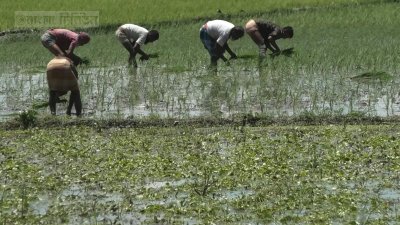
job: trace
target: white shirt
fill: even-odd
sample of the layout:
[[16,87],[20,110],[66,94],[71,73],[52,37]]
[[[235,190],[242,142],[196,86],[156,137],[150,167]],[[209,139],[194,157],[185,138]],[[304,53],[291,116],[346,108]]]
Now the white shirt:
[[121,27],[123,31],[131,42],[135,42],[141,46],[144,45],[149,31],[146,29],[142,27],[132,24],[125,24],[121,26]]
[[223,20],[211,20],[213,21],[209,21],[206,23],[207,27],[207,32],[212,38],[216,40],[216,41],[220,46],[224,46],[225,45],[229,38],[231,29],[234,28],[234,24],[231,23]]

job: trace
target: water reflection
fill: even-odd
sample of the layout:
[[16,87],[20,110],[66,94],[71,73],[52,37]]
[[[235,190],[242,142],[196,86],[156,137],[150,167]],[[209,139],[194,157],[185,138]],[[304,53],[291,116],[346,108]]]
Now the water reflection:
[[[190,70],[174,72],[163,67],[140,67],[136,69],[132,69],[125,67],[113,67],[81,68],[79,80],[85,116],[101,118],[114,117],[136,117],[154,115],[162,117],[170,117],[183,118],[197,116],[211,115],[221,117],[227,117],[236,113],[260,113],[274,116],[285,115],[297,115],[304,112],[345,114],[356,111],[375,116],[391,116],[400,114],[398,88],[398,79],[372,79],[359,81],[348,75],[348,71],[334,71],[330,73],[320,73],[302,68],[275,68],[266,62],[260,62],[258,67],[249,68],[236,66],[222,67],[217,71],[201,68]],[[48,97],[47,84],[44,73],[24,73],[16,72],[11,74],[2,74],[0,85],[0,118],[7,118],[19,111],[47,101]],[[64,113],[66,105],[59,105],[59,114]],[[42,108],[42,113],[48,113],[48,109]]]

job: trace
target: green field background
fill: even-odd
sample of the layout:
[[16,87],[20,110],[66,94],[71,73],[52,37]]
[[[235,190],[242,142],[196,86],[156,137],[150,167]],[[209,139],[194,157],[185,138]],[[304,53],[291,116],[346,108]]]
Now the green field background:
[[[292,40],[279,40],[278,43],[282,48],[295,47],[298,56],[290,60],[281,57],[273,61],[267,59],[267,63],[275,63],[272,68],[290,70],[294,73],[299,70],[310,69],[310,73],[322,73],[340,68],[354,72],[363,72],[371,70],[381,70],[396,73],[398,69],[399,48],[400,22],[395,18],[400,8],[398,3],[390,3],[386,4],[375,4],[367,6],[353,6],[293,12],[275,12],[255,15],[258,17],[271,20],[281,25],[290,25],[294,27],[295,35]],[[146,67],[157,66],[163,66],[195,70],[208,63],[209,58],[198,37],[198,30],[205,21],[186,23],[178,23],[174,25],[159,25],[152,27],[160,30],[160,40],[144,46],[144,50],[149,53],[159,53],[159,58],[150,60]],[[21,68],[43,71],[45,66],[52,56],[40,43],[40,32],[17,35],[6,35],[0,42],[0,66],[5,70],[17,71]],[[126,65],[128,54],[116,39],[114,33],[114,29],[89,32],[93,39],[89,44],[76,49],[77,54],[89,58],[94,66],[111,66]],[[247,34],[244,38],[230,43],[232,49],[239,55],[256,55],[258,50]],[[242,26],[253,16],[247,15],[230,18],[229,21]],[[257,60],[247,60],[234,63],[240,67],[256,66]]]
[[218,15],[217,11],[220,10],[226,14],[265,12],[280,9],[300,8],[318,6],[333,6],[341,4],[353,4],[373,2],[386,2],[383,0],[338,0],[333,1],[327,0],[282,0],[278,1],[272,0],[245,0],[225,0],[221,1],[205,0],[114,0],[116,1],[104,0],[93,1],[89,0],[72,0],[68,1],[40,0],[35,1],[27,0],[18,0],[14,1],[0,0],[0,14],[2,17],[0,20],[0,30],[14,30],[14,19],[15,11],[99,11],[101,25],[105,25],[127,23],[143,23],[148,24],[166,21],[171,21],[200,18],[203,17],[212,17]]

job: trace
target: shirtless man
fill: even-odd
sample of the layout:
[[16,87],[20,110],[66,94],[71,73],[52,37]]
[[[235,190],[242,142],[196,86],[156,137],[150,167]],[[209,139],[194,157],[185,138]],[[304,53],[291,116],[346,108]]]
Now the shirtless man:
[[280,52],[280,47],[276,44],[276,40],[283,38],[284,39],[293,37],[293,28],[289,26],[281,28],[275,24],[271,22],[266,22],[259,20],[255,20],[251,19],[253,20],[248,21],[245,26],[246,32],[251,38],[259,47],[259,53],[260,57],[265,57],[267,48],[274,53]]

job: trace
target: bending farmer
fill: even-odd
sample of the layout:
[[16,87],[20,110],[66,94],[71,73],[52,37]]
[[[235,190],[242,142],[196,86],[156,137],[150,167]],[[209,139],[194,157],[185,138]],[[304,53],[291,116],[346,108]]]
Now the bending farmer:
[[266,48],[270,49],[274,53],[280,52],[280,48],[278,46],[275,41],[282,38],[284,39],[293,37],[293,28],[289,26],[282,28],[271,22],[266,22],[258,20],[252,20],[248,21],[245,27],[247,33],[251,38],[259,47],[259,53],[260,57],[265,57],[266,53]]
[[129,52],[130,56],[128,60],[129,65],[133,65],[137,67],[136,59],[135,58],[137,53],[141,54],[140,60],[148,60],[150,56],[146,54],[141,48],[145,44],[153,42],[159,39],[159,35],[158,31],[154,30],[149,31],[146,29],[137,25],[131,24],[124,24],[118,28],[115,34],[118,39],[128,52]]
[[237,58],[236,54],[230,49],[227,43],[229,39],[236,40],[240,38],[244,35],[244,29],[229,22],[222,20],[212,20],[203,25],[200,30],[200,38],[204,46],[208,51],[211,58],[211,65],[216,66],[219,58],[226,62],[228,61],[223,54],[224,54],[225,50],[231,55],[231,59]]
[[85,62],[81,58],[74,54],[74,49],[78,46],[82,46],[89,43],[90,39],[89,35],[84,32],[76,33],[66,29],[50,29],[45,32],[42,36],[41,41],[44,47],[45,47],[52,53],[56,56],[62,56],[67,57],[72,60],[75,66]]
[[56,104],[60,96],[67,94],[68,91],[71,91],[70,96],[66,114],[71,116],[71,108],[75,105],[76,116],[80,116],[82,111],[82,106],[79,87],[76,74],[74,73],[75,69],[73,64],[71,60],[65,57],[56,57],[50,61],[47,66],[47,78],[49,89],[49,105],[51,114],[56,115]]

